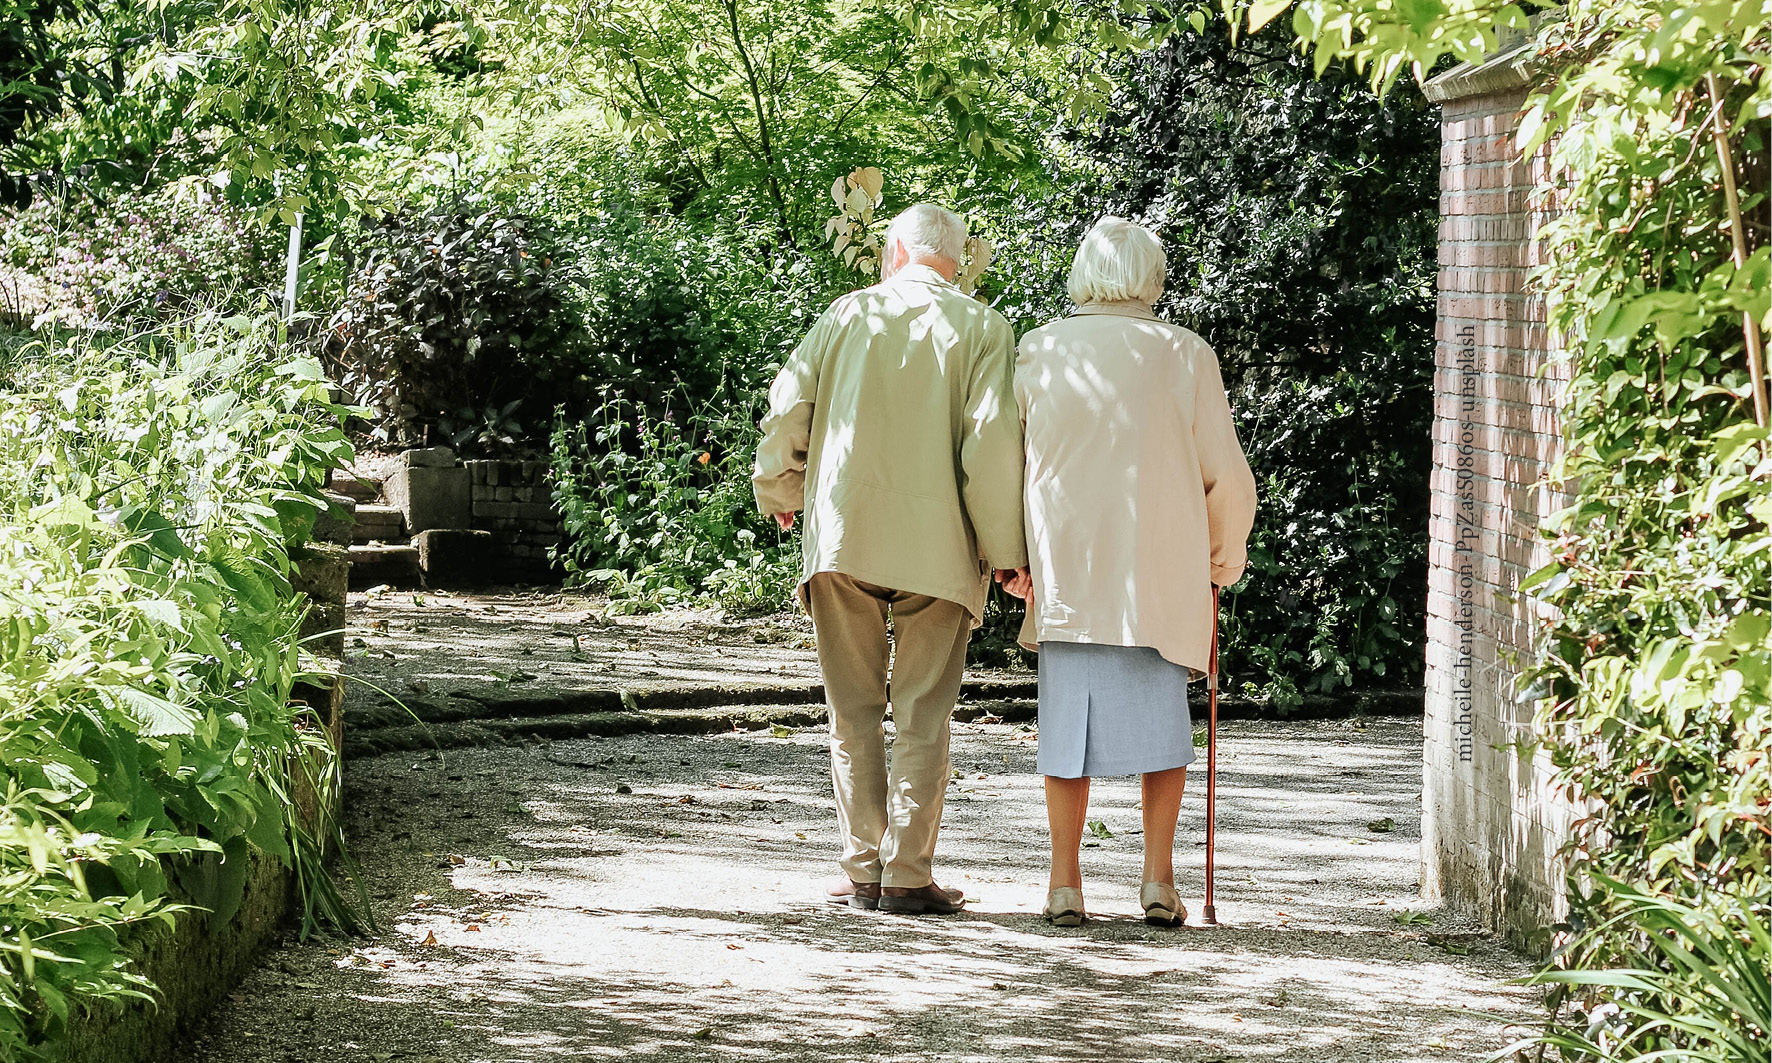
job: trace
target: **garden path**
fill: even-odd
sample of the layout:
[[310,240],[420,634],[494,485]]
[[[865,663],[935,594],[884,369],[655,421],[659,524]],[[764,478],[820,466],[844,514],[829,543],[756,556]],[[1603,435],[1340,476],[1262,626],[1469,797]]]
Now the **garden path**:
[[[615,1057],[662,1061],[793,1060],[1408,1061],[1482,1058],[1505,1042],[1509,1024],[1532,1021],[1533,993],[1506,983],[1528,970],[1524,961],[1446,911],[1399,923],[1401,913],[1416,910],[1420,721],[1379,719],[1227,723],[1222,734],[1219,928],[1149,929],[1136,917],[1139,847],[1136,780],[1101,780],[1092,814],[1104,827],[1083,854],[1093,924],[1081,930],[1054,930],[1036,917],[1044,894],[1044,822],[1031,727],[1014,723],[956,723],[955,768],[937,873],[974,899],[963,916],[908,918],[828,907],[817,896],[837,848],[823,739],[816,727],[683,735],[639,734],[359,758],[347,765],[347,828],[382,930],[368,939],[291,941],[271,951],[190,1049],[186,1063],[292,1063],[335,1059],[481,1063]],[[1183,811],[1183,892],[1198,906],[1202,802],[1192,793]],[[366,637],[353,668],[377,657],[379,633]],[[357,619],[377,620],[387,605],[368,604]],[[790,643],[743,643],[804,653]],[[755,660],[730,643],[729,659]]]

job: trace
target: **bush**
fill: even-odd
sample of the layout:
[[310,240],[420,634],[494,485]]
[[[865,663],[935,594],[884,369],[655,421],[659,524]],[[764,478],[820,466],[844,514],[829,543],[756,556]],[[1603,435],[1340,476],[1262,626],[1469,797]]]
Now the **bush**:
[[1415,684],[1424,666],[1427,517],[1439,135],[1433,108],[1399,91],[1382,101],[1348,71],[1332,68],[1319,79],[1285,41],[1257,35],[1234,44],[1216,29],[1181,35],[1127,65],[1109,117],[1100,126],[1055,128],[1074,155],[1055,154],[1048,181],[1005,195],[980,195],[980,211],[1006,219],[998,236],[1000,305],[1022,331],[1064,311],[1063,283],[1081,233],[1102,213],[1131,217],[1155,229],[1168,251],[1169,274],[1159,313],[1202,334],[1219,355],[1243,442],[1261,490],[1248,574],[1223,600],[1223,666],[1227,679],[1260,688],[1281,703],[1352,686]]
[[147,193],[125,193],[109,201],[38,199],[0,224],[0,261],[39,282],[43,292],[29,309],[70,325],[127,329],[136,323],[178,319],[198,309],[250,309],[276,296],[280,282],[280,257],[276,234],[256,224],[251,213],[199,188],[169,187]]
[[740,390],[765,388],[778,364],[837,292],[854,279],[840,276],[835,261],[823,255],[771,256],[759,249],[773,237],[773,229],[739,216],[692,221],[675,211],[669,189],[638,160],[600,140],[569,135],[571,127],[526,148],[538,177],[515,196],[516,209],[549,219],[572,252],[565,267],[588,338],[582,362],[600,385],[657,406],[689,397],[704,402],[724,387]]
[[[1602,876],[1594,876],[1596,891],[1609,897],[1617,912],[1574,942],[1569,952],[1583,962],[1610,953],[1606,939],[1628,938],[1646,947],[1623,958],[1624,966],[1594,969],[1581,964],[1548,968],[1523,981],[1529,984],[1549,984],[1557,1005],[1546,1031],[1508,1049],[1513,1058],[1525,1047],[1555,1047],[1564,1060],[1678,1060],[1756,1063],[1765,1058],[1766,1034],[1772,1030],[1772,1001],[1768,992],[1766,959],[1772,950],[1765,897],[1719,896],[1704,908],[1647,892]],[[1560,1011],[1570,988],[1592,994],[1567,1016]]]
[[601,146],[591,163],[552,141],[541,141],[528,160],[533,181],[497,170],[478,175],[497,192],[448,195],[442,206],[390,215],[349,239],[358,257],[331,318],[336,376],[377,411],[378,435],[400,442],[452,442],[467,449],[536,448],[547,436],[550,412],[562,405],[569,420],[589,416],[610,392],[656,406],[687,398],[702,403],[723,387],[765,386],[771,361],[822,308],[826,277],[806,262],[762,262],[742,225],[692,226],[677,216],[620,153]]
[[711,597],[738,614],[774,612],[784,606],[801,570],[798,542],[757,513],[749,478],[763,400],[749,397],[664,410],[655,416],[645,404],[610,396],[588,423],[558,420],[551,444],[556,494],[569,540],[563,555],[569,582],[608,589],[618,613]]
[[575,364],[582,329],[570,306],[547,225],[479,199],[429,210],[388,215],[360,235],[358,264],[351,270],[338,308],[331,314],[336,375],[357,400],[375,411],[377,434],[397,443],[449,443],[464,449],[494,450],[517,443],[525,435],[518,411],[531,415],[530,428],[541,431],[532,411],[551,409],[563,388],[568,398],[576,394]]
[[272,323],[210,316],[139,343],[71,347],[33,361],[0,400],[0,475],[9,488],[0,503],[0,750],[7,776],[0,802],[0,1058],[36,1058],[82,1002],[149,994],[152,988],[125,958],[128,927],[195,905],[226,921],[240,902],[251,846],[297,867],[308,914],[350,923],[349,912],[319,866],[319,831],[336,831],[295,813],[290,792],[302,775],[318,794],[331,791],[337,768],[320,722],[287,702],[300,666],[296,637],[305,604],[291,591],[289,550],[305,538],[320,507],[325,470],[350,454],[316,362],[286,356]]

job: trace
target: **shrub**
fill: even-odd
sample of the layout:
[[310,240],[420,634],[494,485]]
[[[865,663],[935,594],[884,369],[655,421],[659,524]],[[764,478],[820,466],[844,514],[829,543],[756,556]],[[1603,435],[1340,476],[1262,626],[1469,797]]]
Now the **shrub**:
[[364,231],[338,308],[331,315],[334,367],[340,383],[374,411],[377,434],[400,443],[449,442],[465,449],[497,449],[523,437],[520,410],[536,433],[543,429],[533,414],[579,392],[576,357],[582,328],[569,302],[547,224],[475,197],[461,203],[387,216]]
[[653,413],[645,404],[609,396],[589,422],[558,419],[551,444],[557,499],[569,539],[563,556],[569,582],[609,589],[616,613],[711,598],[737,614],[771,612],[783,607],[799,575],[800,559],[797,537],[784,534],[757,512],[749,479],[763,400],[747,396]]
[[130,328],[133,323],[177,319],[197,309],[249,309],[276,295],[281,274],[276,234],[256,224],[251,213],[199,188],[169,187],[146,193],[125,193],[109,201],[81,200],[60,201],[40,198],[0,224],[0,258],[13,269],[37,279],[47,290],[42,303],[29,309],[69,324],[87,327]]
[[319,863],[319,832],[336,830],[295,813],[290,792],[303,775],[316,793],[330,792],[337,766],[319,721],[287,703],[300,666],[296,635],[304,608],[288,581],[290,547],[304,538],[321,506],[325,470],[350,455],[316,362],[287,356],[272,323],[210,316],[139,343],[74,347],[28,363],[0,404],[0,678],[0,756],[7,768],[0,803],[0,1058],[31,1058],[62,1033],[72,1008],[86,1002],[152,992],[123,949],[129,927],[195,904],[226,921],[240,901],[251,846],[295,866],[309,917],[351,918]]
[[586,331],[585,372],[607,388],[658,405],[683,399],[703,402],[722,388],[765,388],[777,365],[838,290],[854,281],[823,255],[769,256],[760,251],[774,230],[739,216],[691,221],[675,211],[666,189],[641,170],[639,161],[605,143],[561,136],[533,144],[530,164],[539,177],[515,196],[516,209],[550,219],[563,243],[574,249],[564,265]]
[[[1548,260],[1536,279],[1549,305],[1549,325],[1566,339],[1564,450],[1551,481],[1570,485],[1572,498],[1544,527],[1552,562],[1520,585],[1541,601],[1541,655],[1526,671],[1524,696],[1537,702],[1536,733],[1560,787],[1585,810],[1569,841],[1572,946],[1556,962],[1578,971],[1628,968],[1646,972],[1631,982],[1582,981],[1572,1004],[1590,1018],[1611,1014],[1607,1059],[1765,1059],[1771,1034],[1764,1007],[1739,1009],[1734,1038],[1659,1020],[1655,1015],[1685,1016],[1728,971],[1719,956],[1745,950],[1763,993],[1769,956],[1764,928],[1772,873],[1766,817],[1772,773],[1772,613],[1769,609],[1772,456],[1763,404],[1756,418],[1748,330],[1763,337],[1772,254],[1766,247],[1768,144],[1764,120],[1748,118],[1765,91],[1762,56],[1772,35],[1756,7],[1708,12],[1660,1],[1619,4],[1583,0],[1540,29],[1539,47],[1563,67],[1526,110],[1524,140],[1559,132],[1549,151],[1559,215],[1541,230]],[[1685,907],[1721,952],[1693,965],[1663,948],[1666,928],[1642,914]]]
[[[1546,968],[1524,982],[1552,985],[1553,1015],[1545,1031],[1508,1049],[1514,1059],[1526,1047],[1554,1047],[1565,1060],[1660,1060],[1756,1062],[1765,1057],[1767,1031],[1772,1031],[1772,1001],[1768,989],[1766,958],[1772,951],[1765,897],[1720,896],[1703,908],[1651,893],[1602,876],[1594,877],[1595,890],[1608,896],[1617,912],[1574,942],[1570,954],[1580,959],[1572,966]],[[1604,944],[1607,938],[1627,938],[1645,945],[1644,950],[1612,959],[1621,966],[1594,969],[1583,962],[1612,952]],[[1566,987],[1589,992],[1565,1015]]]
[[1261,489],[1248,576],[1223,599],[1223,665],[1228,679],[1260,687],[1281,702],[1358,685],[1416,683],[1424,666],[1427,515],[1439,133],[1433,108],[1400,92],[1382,101],[1349,71],[1334,67],[1317,79],[1308,60],[1271,35],[1232,41],[1216,28],[1180,34],[1127,66],[1105,123],[1053,131],[1075,154],[1055,153],[1047,182],[1005,196],[982,195],[980,210],[1002,221],[999,305],[1022,330],[1066,311],[1062,286],[1081,233],[1104,212],[1128,216],[1152,227],[1165,243],[1170,270],[1159,313],[1202,334],[1220,357],[1242,440]]

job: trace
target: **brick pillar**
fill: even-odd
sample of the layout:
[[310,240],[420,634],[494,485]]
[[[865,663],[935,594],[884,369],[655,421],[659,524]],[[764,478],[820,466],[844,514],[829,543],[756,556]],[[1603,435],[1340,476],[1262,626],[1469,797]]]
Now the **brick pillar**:
[[1539,258],[1533,236],[1544,215],[1535,211],[1529,195],[1545,159],[1516,162],[1512,141],[1530,73],[1516,50],[1477,66],[1463,66],[1429,82],[1428,97],[1442,105],[1442,180],[1430,537],[1423,807],[1423,897],[1477,912],[1486,924],[1518,941],[1566,911],[1558,847],[1567,835],[1570,809],[1549,787],[1547,762],[1512,745],[1530,735],[1531,707],[1518,702],[1514,677],[1533,651],[1533,605],[1515,592],[1522,578],[1548,561],[1536,530],[1541,519],[1565,503],[1546,481],[1559,445],[1558,405],[1567,375],[1552,362],[1542,300],[1527,292],[1527,275]]

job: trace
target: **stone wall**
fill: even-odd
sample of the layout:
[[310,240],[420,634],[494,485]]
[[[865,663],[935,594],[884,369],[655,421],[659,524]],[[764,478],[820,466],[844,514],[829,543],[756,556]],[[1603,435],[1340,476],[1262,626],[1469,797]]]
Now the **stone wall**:
[[1513,141],[1530,74],[1521,50],[1476,66],[1463,66],[1429,82],[1428,97],[1442,105],[1442,166],[1424,753],[1423,896],[1477,912],[1487,924],[1518,942],[1564,913],[1563,867],[1556,853],[1570,825],[1570,809],[1548,786],[1548,762],[1513,745],[1530,734],[1531,708],[1515,696],[1515,676],[1533,648],[1535,606],[1516,592],[1521,580],[1548,560],[1536,526],[1565,501],[1546,479],[1559,447],[1558,407],[1567,375],[1554,363],[1542,300],[1527,292],[1527,274],[1539,261],[1534,235],[1545,217],[1530,197],[1545,157],[1517,162]]
[[543,579],[554,573],[548,551],[562,542],[562,520],[552,504],[552,488],[548,464],[541,461],[512,461],[480,460],[464,462],[469,477],[473,529],[489,532],[511,570]]
[[458,460],[451,447],[428,447],[406,451],[392,458],[396,463],[386,478],[335,477],[333,487],[353,493],[357,523],[350,551],[352,586],[438,587],[517,583],[554,583],[563,575],[549,553],[563,541],[563,524],[551,501],[553,492],[548,464],[542,461]]
[[[139,926],[125,939],[136,970],[155,984],[153,999],[95,1003],[75,1010],[69,1021],[69,1038],[51,1057],[69,1063],[172,1063],[182,1057],[192,1034],[202,1029],[211,1011],[252,967],[260,950],[283,934],[298,908],[293,871],[279,860],[250,847],[243,895],[238,909],[224,922],[197,908],[177,912],[170,926],[156,921]],[[335,749],[343,750],[343,679],[334,662],[310,661],[313,672],[292,691],[292,701],[312,711],[321,721]],[[294,772],[292,801],[310,827],[323,837],[329,833],[319,825],[338,815],[340,795],[332,786],[318,791],[302,772]]]

